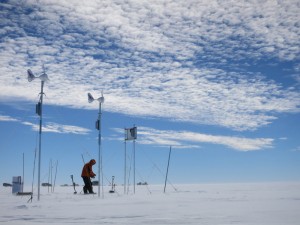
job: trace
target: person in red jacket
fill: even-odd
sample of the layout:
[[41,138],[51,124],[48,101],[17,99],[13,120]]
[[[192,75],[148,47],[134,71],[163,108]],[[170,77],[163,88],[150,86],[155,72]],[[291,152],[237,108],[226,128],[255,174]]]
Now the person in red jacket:
[[88,163],[85,164],[82,170],[82,172],[81,176],[84,182],[85,186],[83,188],[84,194],[89,194],[87,193],[94,194],[91,180],[91,178],[93,178],[97,175],[93,172],[92,167],[92,166],[96,164],[96,163],[95,159],[91,159]]

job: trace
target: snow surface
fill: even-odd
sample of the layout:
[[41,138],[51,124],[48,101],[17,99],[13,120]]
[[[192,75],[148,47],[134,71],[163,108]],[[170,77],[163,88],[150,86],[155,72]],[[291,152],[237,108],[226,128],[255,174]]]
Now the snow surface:
[[11,187],[0,187],[0,224],[52,224],[128,224],[133,225],[156,224],[196,224],[225,225],[229,224],[256,225],[293,225],[300,224],[300,183],[267,183],[243,184],[208,184],[167,186],[166,194],[163,193],[163,185],[136,186],[136,194],[132,194],[132,186],[129,194],[125,196],[123,186],[116,186],[117,193],[108,194],[110,187],[104,186],[104,199],[95,195],[87,195],[79,194],[81,187],[77,187],[78,194],[74,195],[73,187],[55,187],[55,193],[48,193],[48,187],[41,187],[41,199],[39,202],[35,195],[32,203],[26,203],[30,196],[16,196],[11,193]]

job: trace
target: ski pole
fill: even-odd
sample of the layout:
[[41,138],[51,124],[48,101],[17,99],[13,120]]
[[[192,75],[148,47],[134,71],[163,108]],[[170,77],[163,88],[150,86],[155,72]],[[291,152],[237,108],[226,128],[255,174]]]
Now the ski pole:
[[77,192],[75,188],[75,184],[76,185],[73,179],[73,175],[71,175],[71,177],[73,185],[74,190],[74,194],[77,194]]

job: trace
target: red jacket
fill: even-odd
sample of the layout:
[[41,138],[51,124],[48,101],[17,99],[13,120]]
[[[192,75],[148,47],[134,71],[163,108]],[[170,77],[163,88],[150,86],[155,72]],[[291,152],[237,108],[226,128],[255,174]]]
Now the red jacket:
[[89,161],[91,162],[86,163],[83,168],[82,171],[81,177],[93,177],[97,175],[93,172],[92,167],[95,163],[96,165],[96,161],[92,159],[92,160]]

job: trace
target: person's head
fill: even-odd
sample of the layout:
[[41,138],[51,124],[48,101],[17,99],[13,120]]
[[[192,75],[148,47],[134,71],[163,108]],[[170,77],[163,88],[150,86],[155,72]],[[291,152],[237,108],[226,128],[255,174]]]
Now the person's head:
[[91,159],[90,162],[91,166],[92,165],[96,164],[96,160],[95,159]]

